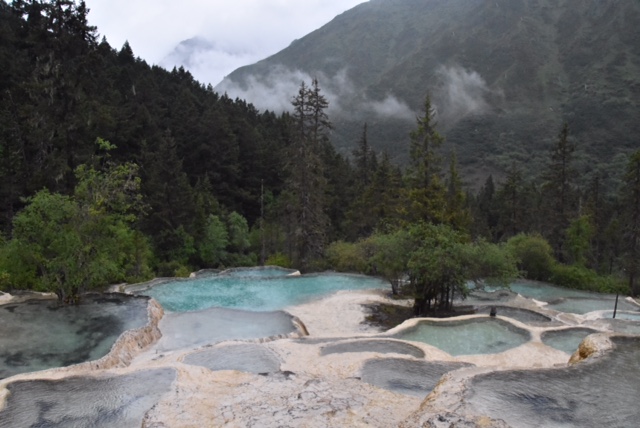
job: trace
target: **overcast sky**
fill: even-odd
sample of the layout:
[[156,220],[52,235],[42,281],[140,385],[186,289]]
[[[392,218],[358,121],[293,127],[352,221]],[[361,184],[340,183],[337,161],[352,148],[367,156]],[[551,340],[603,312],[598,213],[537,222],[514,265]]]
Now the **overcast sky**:
[[186,66],[199,81],[216,85],[226,75],[241,66],[254,63],[287,47],[293,40],[300,38],[327,23],[336,16],[366,0],[137,0],[84,0],[90,9],[89,18],[90,24],[98,27],[99,34],[105,36],[112,47],[118,49],[128,40],[135,54],[151,64],[157,64],[170,68],[185,57],[185,52],[174,53],[174,48],[182,41],[196,37],[203,39],[197,49],[190,52]]

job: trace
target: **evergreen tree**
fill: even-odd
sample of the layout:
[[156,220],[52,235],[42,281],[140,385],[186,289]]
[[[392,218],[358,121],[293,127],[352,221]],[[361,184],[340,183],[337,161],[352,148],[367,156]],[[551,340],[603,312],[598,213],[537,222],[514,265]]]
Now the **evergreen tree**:
[[565,248],[565,232],[569,226],[570,220],[576,212],[575,190],[573,186],[573,181],[574,172],[571,165],[575,146],[569,139],[569,125],[565,122],[558,137],[558,141],[551,151],[551,160],[546,173],[544,177],[546,181],[543,187],[543,195],[546,199],[548,208],[546,218],[547,222],[544,234],[548,239],[553,248],[557,258],[562,261],[566,259]]
[[375,171],[374,165],[375,163],[375,155],[368,143],[367,134],[367,123],[365,123],[363,127],[363,132],[356,146],[352,152],[356,174],[356,187],[360,192],[371,183],[372,177]]
[[454,150],[451,155],[447,185],[446,222],[455,229],[461,231],[468,231],[471,221],[471,214],[468,207],[465,194],[462,188],[462,183],[457,168],[457,157]]
[[328,106],[328,101],[320,92],[318,81],[314,79],[310,88],[303,82],[292,102],[294,109],[292,116],[292,137],[289,170],[289,179],[286,187],[293,200],[290,209],[293,221],[293,236],[289,238],[295,248],[294,261],[306,270],[313,260],[321,255],[325,244],[328,225],[328,219],[325,212],[326,204],[325,198],[326,182],[322,153],[324,143],[328,141],[327,133],[331,126],[325,111]]
[[436,130],[435,113],[431,105],[430,97],[426,95],[423,116],[417,118],[417,128],[410,135],[410,145],[409,149],[410,163],[408,174],[408,185],[407,202],[405,208],[405,217],[409,222],[422,221],[441,223],[446,221],[446,190],[440,176],[440,158],[437,152],[444,140]]
[[496,188],[492,175],[489,175],[476,197],[472,199],[472,211],[473,215],[472,232],[472,236],[480,236],[493,241],[497,241],[499,217],[500,211],[499,211]]
[[624,238],[626,254],[626,260],[624,264],[629,287],[632,295],[636,296],[640,295],[640,151],[637,151],[630,156],[625,177],[625,184],[623,197],[622,199],[625,203],[625,223]]

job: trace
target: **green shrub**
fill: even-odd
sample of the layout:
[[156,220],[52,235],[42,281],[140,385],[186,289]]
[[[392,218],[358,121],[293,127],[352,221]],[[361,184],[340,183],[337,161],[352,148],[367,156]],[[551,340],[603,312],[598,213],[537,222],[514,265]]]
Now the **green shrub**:
[[589,269],[575,265],[570,265],[556,264],[553,269],[550,278],[551,282],[557,285],[570,288],[583,290],[598,291],[594,288],[597,278],[597,274]]
[[551,246],[545,239],[538,235],[519,234],[511,238],[507,242],[507,247],[515,257],[518,263],[518,267],[524,277],[535,280],[544,281],[548,281],[551,277],[555,263]]
[[331,269],[343,272],[365,272],[367,268],[367,261],[363,250],[360,245],[354,243],[350,243],[342,241],[338,241],[333,243],[326,249],[325,254],[326,259]]
[[270,266],[276,266],[286,268],[291,268],[292,264],[291,259],[282,253],[278,252],[271,255],[265,260],[265,265]]
[[0,291],[9,291],[10,285],[10,277],[8,273],[4,271],[0,271]]
[[191,269],[177,261],[169,261],[158,264],[157,269],[157,276],[162,277],[187,277],[191,274]]
[[577,265],[571,265],[555,264],[550,280],[553,283],[560,286],[576,289],[606,293],[614,293],[619,292],[623,294],[629,292],[628,288],[620,278],[613,276],[601,276],[591,269]]

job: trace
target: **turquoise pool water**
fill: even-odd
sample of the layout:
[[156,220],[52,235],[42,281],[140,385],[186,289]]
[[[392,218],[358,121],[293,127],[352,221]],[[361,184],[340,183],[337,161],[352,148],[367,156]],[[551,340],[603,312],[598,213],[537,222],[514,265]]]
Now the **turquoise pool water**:
[[529,341],[531,337],[528,331],[520,329],[505,321],[494,318],[475,318],[461,321],[421,321],[416,326],[393,335],[396,339],[422,342],[437,347],[453,356],[498,353],[516,347]]
[[[599,293],[577,290],[555,286],[547,283],[532,281],[518,281],[510,284],[509,288],[512,292],[517,293],[525,297],[530,298],[549,303],[545,308],[563,312],[581,314],[585,314],[592,311],[613,310],[615,303],[615,295]],[[632,304],[621,298],[618,303],[618,310],[623,311],[636,311],[640,314],[640,307]],[[493,293],[483,293],[486,295],[505,293],[505,289],[497,288],[485,287],[485,290]],[[481,296],[484,294],[475,292],[471,300],[475,297]]]
[[192,279],[167,282],[139,292],[139,293],[155,298],[167,310],[175,312],[195,311],[215,307],[220,307],[254,311],[278,311],[288,306],[297,305],[342,290],[375,289],[385,289],[389,287],[387,282],[380,279],[365,276],[328,273],[301,276],[261,275],[250,271],[236,271],[232,275],[224,274]]
[[595,330],[584,328],[569,328],[571,329],[554,330],[543,332],[541,336],[542,342],[549,346],[567,353],[572,354],[578,349],[579,345],[586,336],[598,332]]

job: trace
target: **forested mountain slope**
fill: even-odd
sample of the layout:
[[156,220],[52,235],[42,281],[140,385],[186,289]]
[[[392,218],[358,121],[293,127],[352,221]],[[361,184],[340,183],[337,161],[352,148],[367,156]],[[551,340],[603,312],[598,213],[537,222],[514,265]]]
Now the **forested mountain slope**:
[[217,89],[245,95],[249,101],[259,103],[258,95],[273,94],[288,80],[299,81],[302,74],[316,76],[341,107],[335,125],[334,140],[339,148],[354,145],[365,120],[369,126],[370,143],[378,149],[388,150],[397,160],[406,161],[407,133],[412,128],[426,92],[430,93],[438,113],[439,128],[448,141],[445,151],[455,147],[467,179],[490,172],[501,172],[515,162],[534,174],[539,171],[549,147],[556,138],[563,122],[568,122],[572,138],[577,142],[577,169],[587,175],[594,173],[594,163],[609,172],[619,170],[621,159],[639,144],[640,54],[640,3],[635,1],[527,0],[371,0],[350,10],[276,54],[256,64],[238,69],[227,77]]
[[0,234],[10,238],[12,218],[27,204],[27,199],[43,188],[66,195],[72,194],[77,183],[76,168],[80,165],[95,165],[98,155],[97,138],[104,139],[116,147],[108,154],[111,163],[135,162],[139,167],[145,210],[136,224],[151,239],[159,260],[175,259],[194,236],[202,236],[204,224],[209,215],[226,216],[236,210],[252,225],[260,214],[260,193],[278,194],[283,184],[283,149],[287,140],[284,117],[256,110],[252,105],[220,95],[199,83],[184,69],[169,71],[150,65],[135,56],[128,44],[116,51],[105,40],[97,41],[97,30],[87,24],[87,9],[83,1],[33,1],[0,2]]

